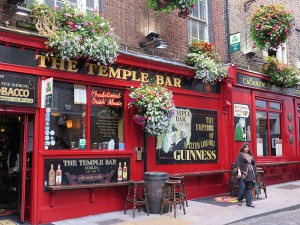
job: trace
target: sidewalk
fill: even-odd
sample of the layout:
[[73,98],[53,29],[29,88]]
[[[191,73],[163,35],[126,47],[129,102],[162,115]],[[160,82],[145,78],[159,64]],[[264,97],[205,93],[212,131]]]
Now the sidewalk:
[[222,225],[232,223],[247,218],[256,217],[260,215],[265,215],[274,212],[278,212],[293,209],[300,208],[300,180],[296,181],[267,186],[267,190],[268,198],[265,198],[263,192],[260,196],[261,199],[254,201],[255,208],[246,207],[246,205],[238,206],[236,203],[225,207],[217,205],[206,203],[189,200],[188,205],[186,208],[186,215],[184,215],[182,210],[177,207],[177,218],[174,218],[174,213],[172,212],[166,213],[162,215],[156,214],[150,214],[148,217],[146,213],[136,211],[136,215],[134,219],[132,216],[132,209],[128,210],[126,216],[123,211],[119,211],[72,219],[54,222],[51,224],[60,225],[80,225],[84,224],[91,225],[109,225],[113,224],[128,225],[197,225],[201,224],[208,225]]

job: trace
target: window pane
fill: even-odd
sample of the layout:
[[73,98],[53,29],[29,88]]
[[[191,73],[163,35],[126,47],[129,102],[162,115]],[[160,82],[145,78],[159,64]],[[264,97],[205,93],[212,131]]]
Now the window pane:
[[85,128],[85,105],[79,104],[74,104],[74,84],[70,83],[58,82],[54,82],[53,87],[53,105],[51,108],[51,112],[46,113],[46,121],[45,142],[46,149],[67,149],[71,148],[71,143],[74,142],[73,144],[75,148],[79,148],[79,139],[85,139],[84,126]]
[[278,114],[270,113],[270,129],[271,153],[272,156],[282,155],[282,148],[278,148],[280,147],[279,144],[281,144],[281,136],[281,132],[280,126],[281,128],[280,121],[280,114]]
[[267,156],[268,154],[268,145],[269,141],[268,138],[268,128],[267,117],[267,113],[265,112],[256,112],[256,123],[257,141],[257,155],[260,156]]
[[199,3],[200,13],[200,17],[197,18],[200,18],[202,20],[206,21],[206,0],[201,0]]
[[[90,125],[91,123],[90,135],[91,141],[90,139],[91,148],[110,149],[119,149],[119,144],[124,142],[124,109],[123,111],[124,103],[124,92],[120,90],[104,88],[96,87],[91,87],[91,108]],[[114,144],[114,146],[109,146],[110,143]]]
[[274,102],[270,102],[270,109],[279,110],[281,109],[281,104],[279,103]]
[[267,102],[262,100],[257,100],[256,98],[256,107],[261,108],[267,108]]
[[197,0],[196,5],[191,15],[192,17],[199,18],[199,0],[198,2]]

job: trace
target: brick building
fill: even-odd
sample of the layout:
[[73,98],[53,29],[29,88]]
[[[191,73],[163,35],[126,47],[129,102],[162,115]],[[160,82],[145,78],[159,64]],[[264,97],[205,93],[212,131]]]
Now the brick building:
[[[297,113],[298,98],[293,95],[258,89],[252,86],[240,84],[238,78],[268,80],[265,76],[240,69],[248,65],[243,52],[244,47],[243,34],[238,26],[245,27],[233,18],[242,18],[244,4],[238,2],[215,0],[198,0],[192,15],[185,19],[178,17],[176,13],[155,12],[149,8],[146,0],[130,0],[126,1],[112,0],[71,0],[68,4],[90,12],[97,8],[110,23],[119,38],[120,52],[114,63],[107,65],[99,65],[81,58],[66,60],[54,57],[47,57],[43,54],[46,50],[45,37],[32,30],[36,22],[35,18],[17,15],[14,12],[18,2],[25,3],[17,6],[28,8],[32,0],[0,0],[0,76],[1,80],[0,119],[1,142],[0,149],[0,165],[4,172],[0,174],[0,201],[6,204],[11,203],[18,208],[21,222],[26,220],[33,224],[40,224],[58,220],[124,209],[127,181],[144,179],[144,172],[163,172],[184,175],[189,199],[228,192],[231,166],[241,145],[240,141],[234,138],[234,129],[238,117],[235,112],[239,109],[243,111],[246,123],[244,140],[250,142],[259,164],[263,167],[270,182],[280,182],[297,179],[297,165],[299,161]],[[141,81],[148,81],[151,77],[165,85],[172,93],[177,112],[172,132],[163,137],[146,136],[143,130],[133,121],[134,109],[128,108],[130,88],[139,86]],[[220,82],[206,84],[195,78],[195,69],[185,64],[189,41],[193,37],[213,43],[220,51],[223,63],[236,62],[238,70],[233,64],[228,67],[228,77]],[[267,159],[258,154],[257,130],[255,117],[257,113],[256,100],[260,100],[276,109],[262,109],[265,114],[277,117],[276,128],[282,130],[270,149],[262,148],[262,154],[275,151],[278,157],[270,154]],[[19,137],[17,151],[20,161],[19,172],[9,177],[6,170],[10,146],[15,135]],[[242,42],[242,51],[228,55],[228,32],[229,33],[241,32]],[[154,32],[169,48],[159,49],[149,39],[147,35]],[[18,179],[18,187],[15,192],[11,192],[6,181],[12,181],[13,177]],[[67,1],[59,0],[38,0],[53,6],[61,6]],[[120,169],[128,174],[121,179],[116,172]],[[186,143],[177,149],[175,147],[180,141]],[[10,198],[19,196],[14,203]],[[265,81],[257,80],[262,86]],[[282,170],[286,170],[286,175],[282,175]],[[273,130],[266,127],[269,133]],[[249,10],[257,4],[253,3]],[[163,146],[163,138],[166,142]]]

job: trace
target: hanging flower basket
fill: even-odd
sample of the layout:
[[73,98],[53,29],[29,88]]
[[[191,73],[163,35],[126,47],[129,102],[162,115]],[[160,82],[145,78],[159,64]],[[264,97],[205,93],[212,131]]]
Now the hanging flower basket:
[[283,6],[276,4],[272,5],[267,5],[262,7],[251,17],[250,22],[250,36],[255,43],[254,46],[261,50],[272,48],[278,48],[278,46],[286,41],[289,35],[291,34],[294,23],[294,19],[291,13],[285,10]]
[[197,39],[193,39],[189,46],[189,52],[187,56],[186,61],[187,65],[192,66],[196,68],[196,74],[195,78],[203,80],[203,82],[208,83],[213,83],[221,80],[228,76],[227,71],[220,61],[220,56],[218,52],[212,44],[204,41],[198,41]]
[[268,75],[270,79],[269,82],[272,85],[283,88],[294,88],[299,87],[300,83],[299,76],[300,78],[300,74],[299,70],[295,69],[292,67],[282,63],[274,57],[266,57],[265,61],[269,64],[264,65],[263,68],[263,72]]
[[97,62],[98,64],[102,63],[106,65],[114,62],[114,61],[118,55],[118,44],[116,36],[113,34],[113,30],[108,22],[96,11],[92,14],[85,14],[67,6],[60,8],[57,7],[51,8],[43,4],[34,3],[32,7],[33,14],[37,20],[36,26],[39,33],[47,37],[48,39],[45,43],[50,52],[50,55],[62,58],[64,60],[81,58],[82,57]]
[[168,133],[170,129],[170,124],[171,116],[175,114],[175,107],[174,103],[172,99],[173,95],[171,91],[164,87],[160,86],[156,84],[149,83],[149,84],[142,83],[138,88],[131,88],[131,92],[129,95],[130,98],[128,106],[129,108],[133,107],[135,111],[134,120],[136,123],[144,128],[147,134],[156,136],[164,133]]
[[192,12],[196,5],[196,1],[198,0],[148,0],[148,3],[149,7],[155,11],[161,11],[167,13],[169,13],[177,10],[178,12],[178,16],[184,18],[188,17]]

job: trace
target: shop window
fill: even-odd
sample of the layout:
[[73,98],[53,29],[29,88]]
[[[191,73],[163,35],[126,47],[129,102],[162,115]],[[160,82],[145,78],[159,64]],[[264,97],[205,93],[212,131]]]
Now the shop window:
[[259,156],[282,156],[282,146],[281,123],[281,103],[265,100],[256,100],[256,120],[257,154]]
[[208,15],[207,10],[208,12],[208,7],[207,0],[197,0],[195,9],[193,11],[189,18],[188,25],[188,32],[189,40],[191,40],[194,38],[199,40],[203,40],[207,41],[209,40],[208,29]]
[[45,142],[45,149],[62,149],[79,148],[79,141],[85,139],[86,109],[86,104],[74,104],[74,83],[57,82],[53,82],[53,105],[49,113],[46,109],[46,121]]
[[124,150],[119,148],[119,144],[124,142],[124,109],[123,111],[124,103],[124,92],[121,90],[104,88],[96,87],[91,87],[90,100],[90,144],[92,149],[117,149]]
[[[81,10],[89,12],[92,12],[97,9],[98,11],[103,12],[103,0],[38,0],[38,2],[46,4],[50,7],[58,6],[61,7],[66,4],[67,4],[71,7],[76,7]],[[34,2],[36,0],[26,0],[25,3],[28,6]]]

